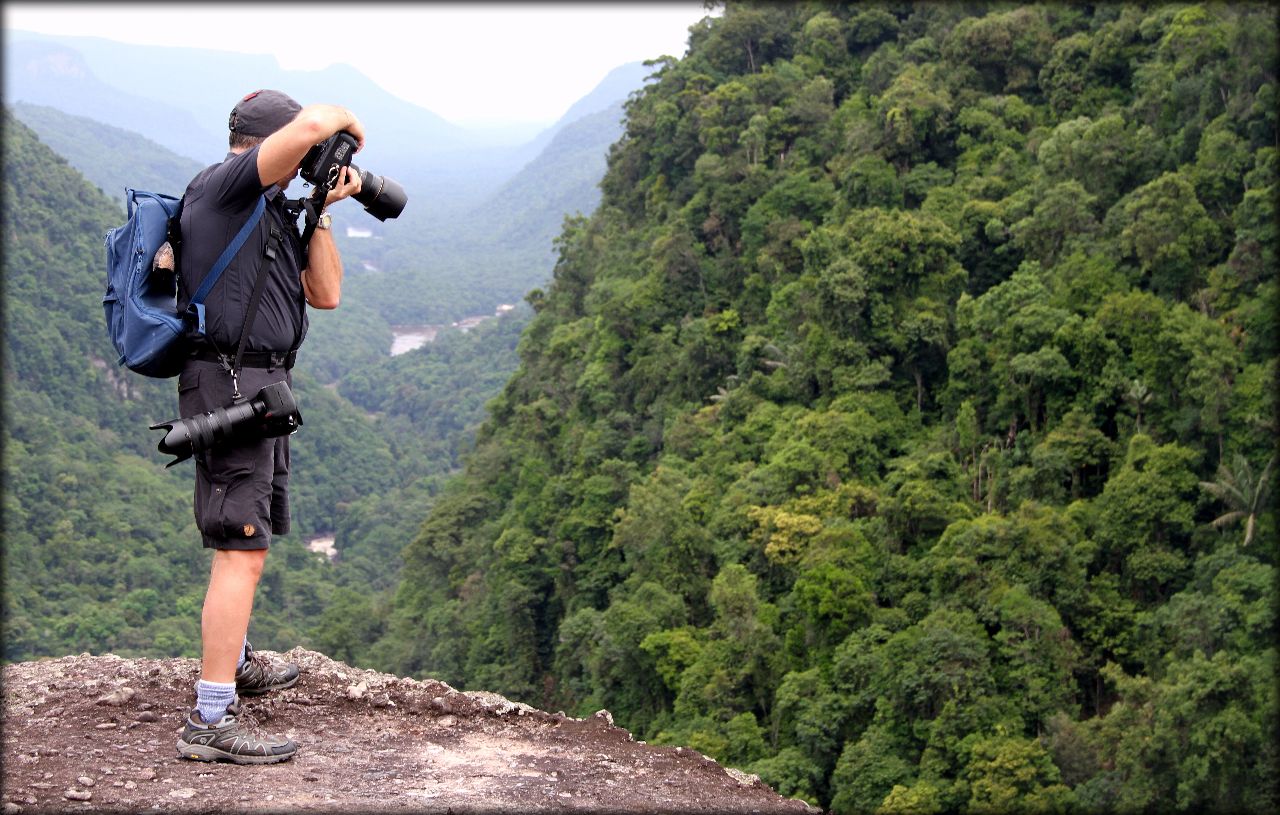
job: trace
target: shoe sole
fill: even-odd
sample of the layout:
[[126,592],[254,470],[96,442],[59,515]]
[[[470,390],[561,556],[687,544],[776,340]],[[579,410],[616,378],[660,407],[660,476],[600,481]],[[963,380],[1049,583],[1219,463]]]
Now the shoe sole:
[[277,690],[287,689],[295,685],[301,676],[295,676],[286,682],[263,687],[251,689],[245,688],[237,688],[237,693],[242,696],[251,697],[259,696]]
[[180,757],[191,760],[211,762],[220,761],[243,765],[254,764],[266,764],[277,763],[289,760],[295,755],[296,751],[277,755],[239,755],[198,744],[189,744],[180,740],[176,745]]

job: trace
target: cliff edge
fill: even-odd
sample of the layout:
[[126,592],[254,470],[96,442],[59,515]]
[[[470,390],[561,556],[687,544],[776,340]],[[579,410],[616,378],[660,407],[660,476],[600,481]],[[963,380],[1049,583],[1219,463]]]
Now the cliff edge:
[[199,663],[192,659],[125,659],[112,655],[84,655],[8,665],[3,668],[3,813],[100,811],[123,812],[333,812],[526,813],[557,812],[644,813],[814,813],[806,803],[781,797],[755,777],[722,766],[693,750],[635,742],[604,710],[585,720],[544,712],[491,693],[457,691],[441,681],[413,680],[351,667],[312,651],[298,648],[280,656],[298,663],[303,673],[296,687],[244,703],[267,732],[288,734],[301,745],[294,760],[276,765],[249,767],[180,760],[174,745],[190,705]]

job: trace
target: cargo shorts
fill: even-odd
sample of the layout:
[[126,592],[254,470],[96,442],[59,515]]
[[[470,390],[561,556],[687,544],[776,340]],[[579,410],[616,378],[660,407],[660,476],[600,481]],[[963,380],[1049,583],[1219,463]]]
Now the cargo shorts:
[[[238,441],[234,446],[217,446],[194,455],[195,467],[194,514],[205,548],[243,550],[267,549],[273,535],[287,534],[290,527],[288,484],[290,460],[288,436]],[[219,363],[201,360],[187,360],[178,380],[180,416],[189,417],[232,405],[233,389],[231,376]],[[264,386],[283,380],[291,384],[290,372],[284,367],[271,368],[244,368],[238,376],[241,395],[251,398]]]

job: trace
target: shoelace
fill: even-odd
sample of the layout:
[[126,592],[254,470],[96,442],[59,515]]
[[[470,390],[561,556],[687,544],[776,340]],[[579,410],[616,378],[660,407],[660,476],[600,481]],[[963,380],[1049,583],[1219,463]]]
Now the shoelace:
[[247,661],[255,666],[265,675],[269,675],[273,667],[269,658],[261,654],[255,650],[249,657]]
[[242,707],[239,712],[235,716],[235,720],[243,732],[259,741],[267,742],[271,739],[262,731],[260,722],[251,714]]

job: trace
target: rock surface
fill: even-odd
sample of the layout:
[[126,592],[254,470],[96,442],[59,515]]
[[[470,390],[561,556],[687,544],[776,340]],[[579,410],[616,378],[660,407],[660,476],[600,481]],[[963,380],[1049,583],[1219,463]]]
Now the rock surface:
[[693,750],[638,743],[604,711],[584,720],[546,713],[491,693],[457,691],[443,682],[406,679],[351,667],[300,647],[280,656],[299,664],[303,677],[294,688],[243,702],[265,732],[287,734],[301,746],[293,761],[254,768],[179,759],[174,745],[192,701],[199,662],[191,659],[123,659],[114,655],[69,657],[8,665],[3,668],[3,812],[260,812],[587,813],[816,813],[806,803],[777,795],[756,777],[726,769]]

